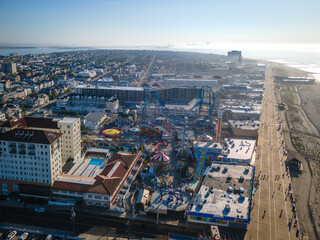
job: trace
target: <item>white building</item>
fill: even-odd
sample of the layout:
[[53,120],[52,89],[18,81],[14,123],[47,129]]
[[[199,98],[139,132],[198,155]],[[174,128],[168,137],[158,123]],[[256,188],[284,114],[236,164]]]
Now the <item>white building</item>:
[[25,182],[37,183],[45,185],[51,185],[62,172],[61,145],[61,133],[39,130],[14,129],[0,135],[0,169],[1,194],[6,195],[10,194],[11,191],[18,191],[18,184]]
[[80,118],[74,118],[66,117],[62,119],[53,119],[53,121],[57,121],[60,132],[63,133],[62,140],[62,144],[61,148],[62,154],[62,160],[66,160],[70,158],[74,159],[74,162],[79,162],[81,159],[81,127]]
[[93,70],[89,71],[91,70],[84,70],[86,71],[82,71],[77,74],[77,76],[84,78],[92,78],[96,76],[96,72]]
[[68,117],[62,118],[54,118],[56,119],[48,118],[24,117],[22,118],[13,120],[2,125],[2,132],[9,131],[13,129],[22,128],[28,130],[32,129],[39,130],[43,130],[61,133],[64,135],[61,138],[62,161],[65,161],[70,158],[74,159],[74,162],[79,162],[81,158],[81,129],[80,118],[72,118]]
[[1,112],[0,113],[0,121],[6,121],[6,117],[5,113]]

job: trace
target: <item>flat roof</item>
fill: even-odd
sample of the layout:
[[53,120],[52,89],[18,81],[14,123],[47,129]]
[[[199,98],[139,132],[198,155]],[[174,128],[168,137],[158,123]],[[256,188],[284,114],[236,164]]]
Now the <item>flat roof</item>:
[[107,117],[106,113],[104,112],[91,112],[85,116],[85,120],[88,122],[94,122],[92,123],[100,121],[106,117]]
[[189,82],[187,81],[193,82],[197,81],[202,82],[218,82],[218,80],[214,79],[166,79],[166,81],[182,81]]
[[105,164],[99,165],[95,165],[80,163],[82,164],[75,164],[67,174],[68,175],[72,175],[77,176],[94,178],[95,176],[100,174],[105,167],[106,166]]
[[254,130],[258,129],[260,125],[260,121],[256,120],[228,120],[229,124],[234,128],[242,129],[247,130]]
[[227,145],[228,151],[227,158],[250,159],[251,159],[253,155],[255,147],[256,141],[257,140],[241,139],[234,139],[228,138],[230,139],[225,139],[225,141]]
[[80,118],[67,117],[65,117],[61,119],[59,118],[55,118],[52,120],[56,121],[59,121],[61,123],[73,123],[79,119]]
[[194,201],[191,206],[189,213],[189,215],[194,216],[223,219],[228,220],[239,219],[248,222],[250,221],[249,216],[249,205],[252,194],[252,183],[254,175],[254,167],[252,166],[235,165],[225,164],[215,164],[215,163],[206,169],[205,174],[206,175]]
[[97,89],[101,89],[112,90],[118,90],[135,91],[144,91],[144,88],[142,87],[133,87],[117,86],[105,86],[89,85],[91,86],[85,85],[80,85],[75,88]]
[[[162,192],[162,199],[161,196],[160,190],[158,190],[152,194],[150,205],[145,207],[145,211],[148,212],[158,213],[157,212],[164,214],[167,214],[167,210],[176,211],[185,211],[190,201],[190,196],[182,191],[174,190],[174,194],[170,194],[167,190]],[[174,196],[171,201],[170,199],[170,195]]]
[[229,138],[225,139],[225,144],[222,144],[210,142],[206,142],[196,141],[194,142],[194,146],[195,150],[199,150],[204,149],[209,153],[215,153],[216,157],[220,157],[232,159],[238,159],[251,160],[253,156],[256,141],[255,140],[247,139],[242,139]]

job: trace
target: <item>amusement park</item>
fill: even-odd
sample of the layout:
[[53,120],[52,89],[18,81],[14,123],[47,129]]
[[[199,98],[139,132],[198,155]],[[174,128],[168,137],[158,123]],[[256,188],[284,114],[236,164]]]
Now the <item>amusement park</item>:
[[210,87],[201,87],[198,98],[186,101],[181,100],[162,102],[156,92],[149,92],[138,110],[136,121],[129,125],[113,127],[104,129],[97,135],[87,136],[82,140],[87,146],[87,151],[95,147],[108,147],[111,154],[117,152],[121,154],[136,154],[141,153],[142,163],[134,179],[131,179],[130,189],[121,202],[118,198],[107,206],[120,211],[133,211],[139,215],[151,217],[158,219],[177,219],[184,220],[188,224],[199,223],[209,225],[214,225],[247,229],[250,219],[251,200],[254,193],[253,189],[255,148],[256,141],[252,139],[241,139],[231,138],[231,134],[222,127],[223,111],[215,108],[215,95]]

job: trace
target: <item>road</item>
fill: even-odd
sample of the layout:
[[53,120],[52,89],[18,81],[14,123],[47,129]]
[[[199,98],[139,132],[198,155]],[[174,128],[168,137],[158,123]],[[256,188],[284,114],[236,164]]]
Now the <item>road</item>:
[[251,218],[252,220],[247,233],[245,239],[273,240],[288,239],[290,240],[297,239],[296,234],[298,226],[294,227],[295,220],[289,193],[289,182],[291,181],[286,169],[285,162],[286,157],[283,153],[282,136],[281,131],[277,131],[278,125],[278,115],[273,87],[273,73],[270,65],[267,64],[264,96],[262,104],[262,112],[260,120],[259,136],[258,140],[255,167],[256,165],[256,176],[259,181],[259,186],[255,193],[253,200],[253,208]]
[[144,81],[145,80],[150,80],[148,79],[150,76],[150,72],[156,57],[155,53],[151,58],[149,63],[148,65],[143,72],[140,77],[140,86]]
[[[192,230],[187,230],[177,227],[173,228],[151,225],[147,225],[147,223],[136,222],[130,222],[121,219],[101,216],[95,216],[77,213],[75,223],[75,229],[78,234],[84,233],[101,237],[101,236],[116,237],[131,237],[142,238],[167,239],[168,232],[173,232],[177,234],[185,234],[193,236],[198,234]],[[64,231],[72,232],[73,228],[70,212],[56,212],[36,213],[31,209],[25,209],[9,207],[0,207],[0,224],[2,222],[35,226],[45,228],[56,229]]]

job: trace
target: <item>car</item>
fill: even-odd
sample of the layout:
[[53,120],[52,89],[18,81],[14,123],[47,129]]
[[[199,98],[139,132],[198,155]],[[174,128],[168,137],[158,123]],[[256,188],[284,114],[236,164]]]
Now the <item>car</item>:
[[40,240],[45,240],[46,236],[47,235],[43,234],[37,239]]
[[31,240],[36,238],[34,237],[37,236],[33,233],[29,233],[28,238],[27,236],[27,240]]
[[40,208],[35,208],[34,210],[35,212],[44,213],[46,209],[43,207],[38,207]]
[[13,239],[16,235],[17,233],[18,232],[14,230],[12,231],[7,235],[6,239],[9,240]]
[[12,230],[7,230],[2,234],[1,239],[6,239],[6,237],[11,231]]
[[24,232],[19,238],[19,240],[26,240],[28,238],[29,234],[28,232]]
[[48,237],[45,238],[45,240],[52,240],[53,238],[54,237],[50,234],[46,236]]

